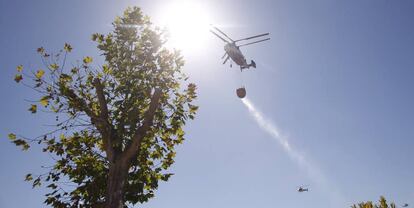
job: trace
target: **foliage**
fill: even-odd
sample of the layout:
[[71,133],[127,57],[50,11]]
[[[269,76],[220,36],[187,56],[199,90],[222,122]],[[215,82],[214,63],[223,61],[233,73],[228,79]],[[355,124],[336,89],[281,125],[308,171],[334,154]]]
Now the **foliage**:
[[[43,151],[53,156],[54,164],[49,167],[47,173],[38,175],[27,174],[24,180],[31,181],[34,187],[44,185],[51,191],[46,194],[45,203],[54,207],[110,207],[108,200],[115,189],[122,193],[119,203],[125,207],[129,204],[142,203],[153,197],[160,181],[167,181],[173,174],[166,171],[174,162],[176,144],[181,144],[184,139],[183,127],[188,119],[193,119],[198,106],[191,104],[196,97],[196,86],[191,83],[184,89],[180,86],[188,80],[181,70],[184,62],[178,51],[171,51],[164,47],[165,39],[162,32],[153,26],[148,17],[143,15],[138,7],[127,8],[122,17],[117,17],[113,23],[114,31],[106,35],[95,33],[92,37],[105,59],[104,64],[98,66],[90,56],[86,56],[82,61],[69,69],[65,64],[66,58],[74,49],[68,43],[55,55],[49,53],[42,47],[36,49],[46,67],[27,74],[22,65],[18,66],[15,81],[33,88],[40,96],[37,104],[30,104],[29,111],[34,114],[40,110],[56,113],[56,129],[38,137],[31,139],[9,133],[9,140],[26,150],[30,147],[29,143],[37,143],[43,145]],[[125,170],[125,180],[122,182],[122,174],[116,172]]]
[[381,196],[379,202],[379,204],[374,204],[371,201],[358,203],[358,205],[352,205],[351,208],[396,208],[396,205],[393,203],[388,204],[386,200],[383,196]]

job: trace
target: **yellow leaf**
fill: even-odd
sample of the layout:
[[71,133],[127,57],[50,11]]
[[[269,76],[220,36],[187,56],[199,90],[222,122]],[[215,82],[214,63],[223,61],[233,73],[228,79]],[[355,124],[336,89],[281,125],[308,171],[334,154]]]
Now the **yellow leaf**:
[[17,69],[18,72],[22,72],[23,68],[23,65],[18,65],[16,69]]
[[16,74],[14,79],[18,84],[23,78],[21,74],[17,74],[17,76]]
[[29,109],[29,111],[33,112],[31,113],[36,113],[37,111],[37,105],[33,105],[33,103]]
[[13,141],[14,140],[16,139],[16,135],[14,133],[10,133],[9,135],[8,133],[8,138]]
[[40,100],[41,106],[42,104],[45,108],[49,103],[49,97],[47,96],[45,96],[41,98]]
[[45,72],[43,72],[45,71],[41,69],[37,71],[35,75],[37,77],[35,78],[41,79]]
[[50,65],[50,68],[53,70],[55,70],[59,68],[59,66],[55,63],[54,63]]
[[84,63],[87,64],[92,62],[93,61],[92,57],[86,56],[83,60]]

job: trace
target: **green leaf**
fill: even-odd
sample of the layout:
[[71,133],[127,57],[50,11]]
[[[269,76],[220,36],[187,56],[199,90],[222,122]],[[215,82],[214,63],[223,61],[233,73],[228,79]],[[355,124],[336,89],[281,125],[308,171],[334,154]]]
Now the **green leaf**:
[[64,134],[63,133],[59,135],[60,140],[65,140],[65,138],[66,138]]
[[60,66],[55,63],[54,63],[50,65],[50,68],[53,70],[57,70],[59,67]]
[[16,74],[14,79],[18,84],[23,78],[23,76],[21,74],[17,74],[17,76]]
[[176,131],[176,135],[181,137],[184,136],[185,133],[182,128],[178,128]]
[[162,175],[161,179],[164,181],[168,181],[169,178],[175,174],[172,173],[169,173]]
[[36,75],[35,73],[36,78],[41,79],[45,73],[44,70],[40,69],[36,72]]
[[76,67],[75,67],[71,69],[71,73],[74,74],[78,73],[79,71],[80,70]]
[[12,141],[16,139],[16,135],[13,133],[9,133],[8,136],[8,138]]
[[199,107],[194,105],[188,104],[189,108],[189,112],[193,114],[193,113],[197,113],[195,112],[197,111]]
[[103,41],[104,37],[102,34],[96,33],[92,35],[92,40],[94,41],[98,41],[96,42],[101,43]]
[[40,100],[41,105],[44,105],[42,106],[47,107],[49,103],[49,98],[51,97],[47,96],[43,96]]
[[32,174],[27,174],[25,177],[25,181],[29,181],[33,180]]
[[47,187],[52,189],[56,189],[57,187],[57,185],[53,183],[52,183],[47,186]]
[[86,56],[83,60],[84,64],[88,64],[92,62],[93,61],[92,57]]
[[36,113],[37,111],[37,105],[32,104],[30,108],[28,110],[32,112],[32,113]]
[[98,36],[98,34],[96,33],[92,35],[91,39],[94,41],[96,41],[96,40]]
[[41,183],[40,178],[36,178],[38,179],[34,180],[32,186],[33,188],[37,186],[40,187],[41,185]]
[[22,148],[23,151],[27,151],[30,147],[30,145],[26,143],[26,144],[23,145]]
[[72,81],[72,77],[67,74],[63,73],[62,73],[59,78],[60,81],[66,83],[64,82],[68,82]]
[[18,65],[16,68],[16,69],[18,72],[22,72],[23,68],[23,65]]
[[105,74],[109,74],[111,71],[108,65],[104,64],[103,67],[103,71]]
[[29,149],[30,147],[30,146],[25,140],[19,139],[15,139],[17,140],[11,141],[17,146],[21,146],[24,151]]
[[70,46],[68,43],[65,43],[64,50],[67,52],[71,52],[72,50],[71,44]]

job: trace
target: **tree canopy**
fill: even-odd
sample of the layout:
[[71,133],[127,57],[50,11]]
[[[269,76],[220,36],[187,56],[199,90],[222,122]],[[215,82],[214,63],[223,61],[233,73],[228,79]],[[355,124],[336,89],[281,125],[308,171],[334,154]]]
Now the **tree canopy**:
[[388,204],[385,198],[386,197],[381,196],[379,202],[379,204],[375,204],[371,201],[363,202],[357,204],[359,205],[352,205],[351,208],[396,208],[396,205],[393,203]]
[[113,31],[108,34],[93,34],[92,38],[104,58],[104,63],[98,65],[90,55],[70,66],[65,59],[75,50],[67,42],[57,54],[48,53],[43,47],[36,49],[44,64],[44,68],[33,71],[24,69],[22,65],[17,66],[17,73],[14,80],[31,88],[38,93],[39,99],[29,105],[29,111],[33,114],[43,111],[51,112],[56,115],[56,122],[53,130],[37,137],[26,137],[10,133],[9,140],[26,151],[34,142],[43,145],[43,151],[51,155],[54,162],[45,174],[27,174],[25,179],[32,182],[33,187],[44,186],[50,190],[46,195],[45,203],[54,207],[126,207],[130,204],[143,203],[153,197],[160,181],[167,181],[173,174],[167,171],[174,162],[176,146],[184,141],[184,126],[189,119],[193,119],[198,107],[192,103],[196,97],[196,85],[191,83],[183,87],[188,78],[182,71],[184,60],[178,51],[167,49],[164,45],[166,41],[163,32],[152,24],[148,16],[144,15],[138,7],[131,7],[113,22]]

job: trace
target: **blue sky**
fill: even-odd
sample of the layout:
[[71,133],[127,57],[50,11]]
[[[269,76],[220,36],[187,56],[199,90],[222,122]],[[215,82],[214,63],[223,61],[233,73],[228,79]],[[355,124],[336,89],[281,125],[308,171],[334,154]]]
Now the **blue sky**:
[[[224,1],[212,0],[204,4],[212,22],[235,38],[266,32],[271,32],[271,40],[265,43],[249,46],[242,49],[248,59],[254,59],[258,66],[256,70],[247,71],[241,75],[236,68],[221,64],[222,42],[212,35],[199,48],[184,52],[186,63],[185,70],[198,87],[200,109],[196,119],[187,126],[187,140],[178,150],[176,162],[172,169],[176,175],[167,183],[161,184],[155,198],[141,207],[213,207],[217,208],[286,207],[298,208],[304,206],[317,208],[346,207],[363,200],[377,200],[381,194],[398,204],[408,203],[414,204],[413,154],[414,142],[414,32],[414,2],[406,0],[394,1],[385,0],[347,1],[321,0],[288,0]],[[39,45],[51,50],[59,50],[66,41],[73,45],[72,61],[87,55],[97,57],[99,53],[90,39],[92,33],[110,31],[112,20],[128,6],[136,5],[142,7],[145,13],[158,19],[164,1],[102,1],[0,0],[0,67],[1,71],[0,82],[0,125],[0,207],[10,208],[27,207],[43,207],[43,189],[34,189],[22,179],[27,172],[42,172],[41,166],[50,164],[50,158],[36,148],[23,153],[8,142],[7,134],[14,131],[27,136],[39,135],[53,119],[45,115],[31,115],[27,110],[29,104],[23,100],[36,97],[32,91],[14,82],[15,67],[21,63],[28,69],[35,69],[42,66],[35,50]],[[291,146],[317,174],[311,174],[289,155],[273,137],[261,128],[235,94],[235,89],[242,84],[246,86],[248,98],[271,124],[280,131]],[[311,192],[297,194],[296,187],[308,183]]]

